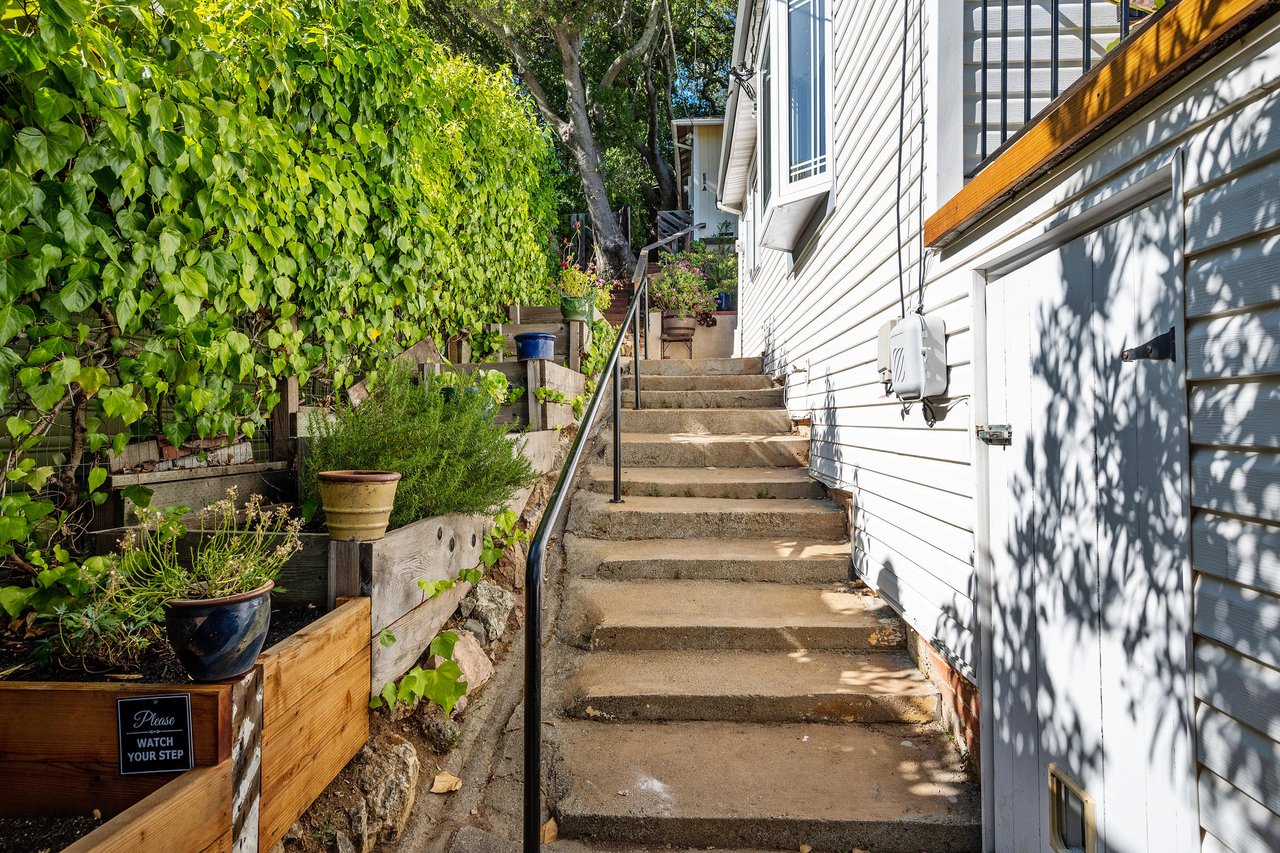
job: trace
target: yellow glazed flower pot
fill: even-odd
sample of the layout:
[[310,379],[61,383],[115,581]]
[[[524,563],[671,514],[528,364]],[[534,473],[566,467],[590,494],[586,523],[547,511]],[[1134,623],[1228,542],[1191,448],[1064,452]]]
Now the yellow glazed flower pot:
[[382,539],[388,526],[400,474],[395,472],[345,470],[320,472],[318,476],[321,498],[330,538],[336,540],[356,539],[363,541]]

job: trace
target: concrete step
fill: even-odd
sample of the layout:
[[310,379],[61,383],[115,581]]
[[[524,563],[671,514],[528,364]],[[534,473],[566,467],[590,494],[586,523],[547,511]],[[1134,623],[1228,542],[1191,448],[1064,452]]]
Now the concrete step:
[[[625,496],[651,496],[713,497],[731,499],[821,499],[827,495],[822,485],[810,477],[804,468],[775,467],[693,468],[644,467],[624,467],[621,472],[621,488]],[[612,495],[613,470],[611,465],[593,465],[588,468],[587,485],[594,491]]]
[[[623,433],[622,438],[622,465],[629,467],[673,467],[692,468],[715,467],[803,467],[808,465],[809,441],[807,437],[787,435],[736,434],[694,435],[653,433]],[[612,441],[606,444],[606,462],[612,463]]]
[[613,504],[605,494],[580,492],[574,497],[567,529],[579,535],[602,539],[700,538],[714,536],[726,538],[769,537],[789,537],[836,539],[845,534],[846,517],[843,510],[830,501],[810,499],[745,499],[629,496],[623,503]]
[[636,652],[597,652],[587,655],[569,687],[568,714],[600,721],[714,720],[752,722],[931,722],[938,717],[938,695],[905,652],[844,653],[830,652],[687,651],[644,651]]
[[849,580],[851,564],[849,543],[806,539],[689,539],[601,540],[569,535],[565,538],[570,570],[577,575],[617,580],[641,580],[646,579],[759,581],[779,583],[839,583]]
[[[642,370],[642,394],[649,391],[704,391],[727,390],[763,390],[777,387],[771,377],[760,374],[700,375],[684,376],[659,375],[647,376]],[[623,390],[630,390],[634,388],[634,377],[628,375],[623,378]]]
[[562,758],[556,769],[566,792],[555,807],[561,835],[638,844],[799,849],[806,844],[816,851],[874,850],[878,853],[970,853],[981,848],[980,805],[952,744],[930,727],[906,726],[724,723],[708,722],[606,724],[569,720],[557,728]]
[[[728,375],[761,374],[763,370],[763,360],[759,357],[744,358],[667,359],[641,359],[641,375],[691,376],[696,375]],[[622,370],[629,375],[633,370],[633,359],[625,359]]]
[[[644,408],[640,410],[624,409],[622,413],[623,432],[681,434],[789,434],[792,430],[792,422],[785,409],[667,409]],[[649,401],[641,399],[647,407]]]
[[851,563],[849,543],[809,539],[689,539],[603,540],[567,535],[566,544],[570,570],[577,575],[615,580],[721,580],[805,584],[841,583],[849,580]]
[[[698,409],[721,408],[746,408],[751,409],[781,407],[785,404],[784,389],[780,387],[755,390],[722,390],[662,391],[645,389],[642,384],[641,395],[642,405],[647,408],[685,408]],[[634,391],[625,389],[622,395],[623,407],[634,408]]]
[[895,613],[877,597],[850,591],[841,585],[818,587],[768,583],[742,583],[693,580],[613,582],[574,578],[571,583],[574,634],[578,642],[592,649],[617,651],[655,649],[820,650],[861,651],[905,648],[904,632]]

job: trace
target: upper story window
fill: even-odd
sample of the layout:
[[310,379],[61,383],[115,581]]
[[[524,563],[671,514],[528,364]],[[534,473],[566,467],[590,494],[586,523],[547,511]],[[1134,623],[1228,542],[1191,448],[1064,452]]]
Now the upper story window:
[[824,208],[832,187],[829,56],[831,52],[830,0],[770,0],[758,56],[760,72],[759,129],[760,243],[775,249],[793,250],[820,208]]

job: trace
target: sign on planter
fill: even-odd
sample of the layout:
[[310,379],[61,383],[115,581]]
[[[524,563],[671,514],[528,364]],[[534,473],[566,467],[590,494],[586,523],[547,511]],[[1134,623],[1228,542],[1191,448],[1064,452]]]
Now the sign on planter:
[[192,727],[190,709],[190,693],[117,699],[120,769],[120,775],[179,772],[189,770],[193,767]]

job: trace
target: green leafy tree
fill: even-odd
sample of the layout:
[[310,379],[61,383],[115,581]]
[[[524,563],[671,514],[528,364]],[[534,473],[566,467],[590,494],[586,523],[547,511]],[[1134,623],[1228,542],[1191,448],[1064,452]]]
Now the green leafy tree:
[[0,18],[0,415],[8,438],[0,484],[0,562],[34,577],[101,496],[107,470],[89,465],[110,449],[119,452],[135,433],[163,433],[175,446],[193,436],[253,435],[277,401],[280,379],[323,371],[343,387],[370,364],[421,339],[474,331],[547,279],[553,206],[554,149],[529,104],[508,77],[449,54],[408,21],[405,5],[385,0],[307,0],[291,5],[246,0],[89,3],[78,0],[33,0]]

